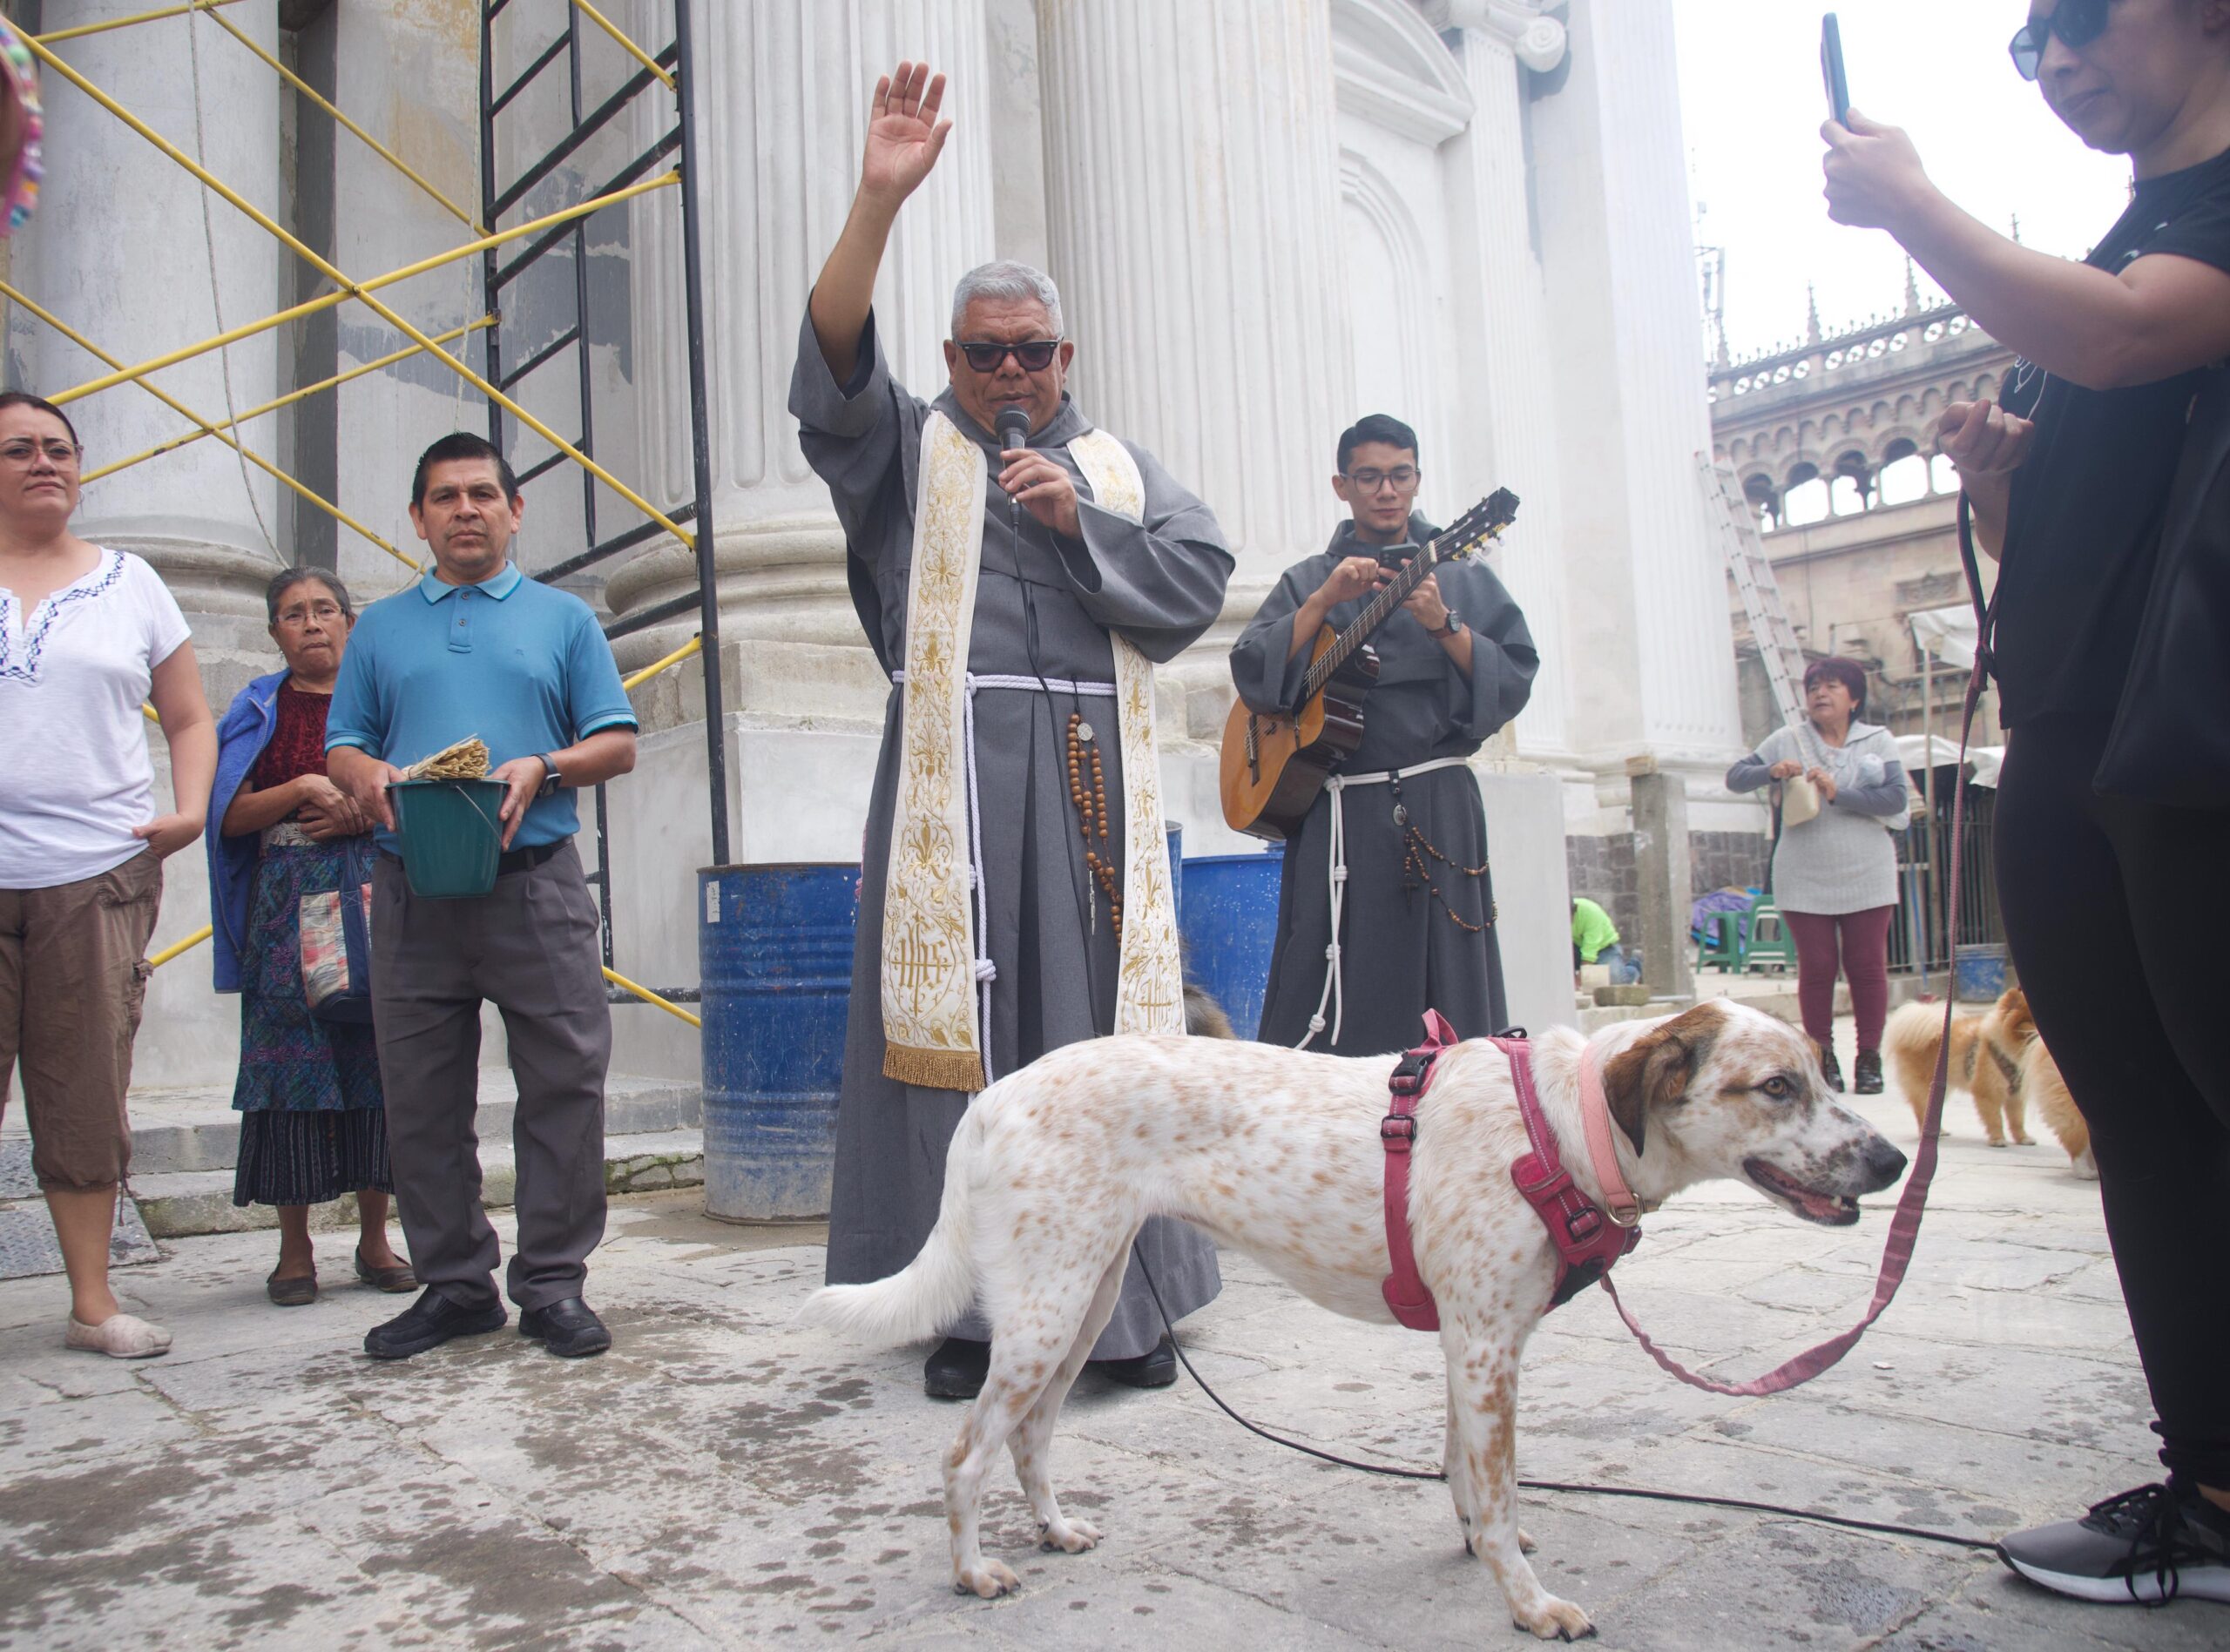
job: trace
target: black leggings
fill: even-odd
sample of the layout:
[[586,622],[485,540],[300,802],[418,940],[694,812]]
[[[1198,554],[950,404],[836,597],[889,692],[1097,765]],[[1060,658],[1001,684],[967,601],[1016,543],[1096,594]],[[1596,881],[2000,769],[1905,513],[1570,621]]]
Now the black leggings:
[[2090,785],[2106,736],[2104,725],[2049,718],[2024,722],[2010,738],[1996,806],[1997,877],[2010,951],[2041,1033],[2088,1124],[2098,1167],[2105,1220],[2164,1445],[2159,1456],[2172,1472],[2214,1488],[2230,1488],[2230,1291],[2224,1284],[2230,1251],[2230,1047],[2218,979],[2206,952],[2230,936],[2230,814],[2156,806],[2097,795]]

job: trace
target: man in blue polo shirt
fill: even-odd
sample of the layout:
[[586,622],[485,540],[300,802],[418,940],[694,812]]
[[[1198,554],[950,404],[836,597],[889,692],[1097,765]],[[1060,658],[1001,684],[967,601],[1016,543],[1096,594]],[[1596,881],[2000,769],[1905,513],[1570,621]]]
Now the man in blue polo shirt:
[[[583,1298],[586,1257],[602,1237],[605,1212],[603,1109],[612,1030],[599,961],[598,916],[571,839],[578,826],[572,792],[630,772],[635,761],[637,721],[596,618],[578,598],[523,577],[506,555],[524,509],[510,467],[488,442],[460,432],[433,443],[417,463],[410,514],[436,565],[416,584],[368,606],[353,632],[328,718],[329,778],[381,823],[372,921],[374,1004],[395,1191],[423,1293],[407,1312],[366,1334],[365,1351],[375,1358],[405,1358],[459,1336],[499,1330],[508,1318],[493,1278],[498,1244],[483,1210],[475,1116],[482,1002],[494,1002],[503,1017],[518,1094],[515,1119],[517,1237],[506,1282],[524,1332],[564,1357],[601,1352],[612,1338]],[[504,783],[503,852],[493,893],[476,899],[424,900],[411,895],[398,860],[386,786],[407,765],[476,733]]]

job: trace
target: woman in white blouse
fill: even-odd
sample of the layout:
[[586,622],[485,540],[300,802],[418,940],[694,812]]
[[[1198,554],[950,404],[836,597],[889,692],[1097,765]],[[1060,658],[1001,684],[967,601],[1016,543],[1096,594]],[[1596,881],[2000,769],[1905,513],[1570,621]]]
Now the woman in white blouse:
[[[184,617],[156,573],[137,556],[91,544],[69,531],[78,501],[82,449],[66,417],[49,402],[21,392],[0,393],[0,1104],[9,1069],[19,1065],[37,1179],[49,1205],[72,1295],[66,1345],[125,1359],[166,1352],[170,1332],[120,1310],[108,1282],[109,1244],[132,1147],[125,1098],[148,973],[145,957],[160,898],[162,860],[199,839],[215,763],[215,733]],[[152,701],[169,745],[174,811],[156,813],[143,703]]]

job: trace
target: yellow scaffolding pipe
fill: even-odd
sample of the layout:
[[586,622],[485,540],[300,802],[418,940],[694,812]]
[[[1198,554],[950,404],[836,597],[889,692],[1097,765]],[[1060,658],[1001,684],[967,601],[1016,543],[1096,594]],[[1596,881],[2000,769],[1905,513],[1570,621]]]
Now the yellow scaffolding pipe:
[[[414,344],[269,401],[216,425],[215,432],[242,426],[255,419],[423,352]],[[214,432],[201,429],[172,439],[137,455],[83,474],[80,484],[89,483],[164,454],[183,448]],[[436,342],[450,342],[470,332],[493,325],[495,317],[486,315],[436,336]]]
[[158,968],[210,938],[213,932],[212,926],[205,925],[195,932],[152,956],[146,961],[151,969]]
[[476,233],[482,233],[475,219],[450,200],[390,149],[380,142],[226,17],[211,11],[210,20],[238,40],[333,119],[358,138],[438,204]]
[[52,44],[109,31],[139,24],[161,20],[197,11],[207,11],[218,5],[237,3],[237,0],[188,0],[188,3],[41,34],[33,37],[38,42]]
[[471,367],[434,343],[428,335],[213,174],[35,39],[29,39],[26,45],[45,63],[297,255],[427,351],[677,539],[682,544],[694,549],[695,537]]
[[668,172],[416,261],[366,282],[343,285],[338,289],[131,367],[57,393],[47,399],[60,406],[166,368],[294,320],[332,308],[367,292],[389,287],[537,232],[679,182],[679,173]]
[[619,974],[609,968],[603,968],[601,973],[606,981],[639,999],[656,1006],[701,1029],[702,1022],[699,1016],[662,997],[651,989]]
[[666,656],[623,679],[623,691],[632,691],[635,687],[701,651],[702,638],[699,635]]
[[[140,388],[303,498],[397,560],[422,573],[422,565],[329,502],[154,384],[142,379]],[[5,281],[0,281],[0,293],[97,359],[115,366],[118,361]]]
[[585,0],[573,0],[576,8],[599,27],[627,53],[660,81],[670,92],[677,90],[673,76]]

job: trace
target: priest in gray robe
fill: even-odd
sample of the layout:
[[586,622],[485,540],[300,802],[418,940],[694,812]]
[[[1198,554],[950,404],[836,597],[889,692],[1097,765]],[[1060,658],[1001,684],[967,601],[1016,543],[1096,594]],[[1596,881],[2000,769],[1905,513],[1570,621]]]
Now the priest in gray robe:
[[[1398,1051],[1419,1042],[1423,1010],[1437,1008],[1467,1039],[1504,1030],[1506,1011],[1483,806],[1475,775],[1462,763],[1525,705],[1539,661],[1520,609],[1483,561],[1466,559],[1429,575],[1372,637],[1382,671],[1362,702],[1362,741],[1335,772],[1348,782],[1343,793],[1322,792],[1284,853],[1277,932],[1259,1036],[1262,1042],[1353,1056]],[[1436,531],[1411,509],[1419,484],[1416,435],[1404,422],[1374,414],[1341,435],[1334,491],[1351,510],[1324,551],[1289,568],[1233,649],[1231,665],[1239,695],[1258,712],[1294,709],[1319,629],[1352,624],[1371,595]],[[1341,809],[1345,876],[1339,883],[1338,955],[1328,958],[1334,934],[1333,813]]]
[[[896,679],[904,667],[923,428],[935,411],[985,453],[988,476],[966,671],[979,682],[970,703],[981,885],[976,954],[990,966],[984,1060],[992,1076],[1011,1073],[1048,1050],[1114,1030],[1125,810],[1112,637],[1123,637],[1152,662],[1167,662],[1202,634],[1219,613],[1233,563],[1212,512],[1144,450],[1125,442],[1143,487],[1140,521],[1101,507],[1070,446],[1093,428],[1064,389],[1075,345],[1063,339],[1058,295],[1048,277],[1024,265],[994,264],[970,273],[956,291],[946,388],[927,403],[895,379],[870,308],[873,284],[896,212],[933,166],[951,124],[937,120],[944,78],[903,63],[877,86],[860,184],[848,219],[809,300],[789,399],[807,458],[828,487],[848,543],[848,571],[855,608],[879,661]],[[928,1088],[889,1076],[880,986],[886,947],[906,944],[884,934],[887,878],[909,690],[894,681],[869,811],[837,1133],[827,1282],[872,1282],[911,1261],[936,1219],[949,1142],[971,1097],[964,1089]],[[1141,1387],[1174,1380],[1174,1360],[1134,1258],[1116,1313],[1093,1350],[1105,1374]],[[1213,1245],[1195,1229],[1157,1218],[1138,1243],[1172,1318],[1199,1308],[1220,1289]],[[983,1381],[990,1328],[973,1312],[925,1365],[925,1388],[937,1397],[970,1397]],[[1107,839],[1082,832],[1070,781],[1072,718],[1100,759]],[[994,434],[1002,409],[1027,415],[1027,446],[1007,449]],[[1086,850],[1102,850],[1118,869],[1110,892],[1087,866]]]

